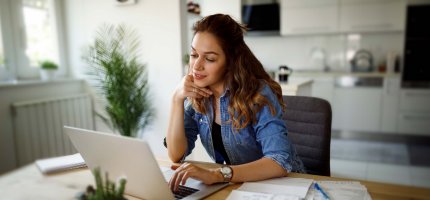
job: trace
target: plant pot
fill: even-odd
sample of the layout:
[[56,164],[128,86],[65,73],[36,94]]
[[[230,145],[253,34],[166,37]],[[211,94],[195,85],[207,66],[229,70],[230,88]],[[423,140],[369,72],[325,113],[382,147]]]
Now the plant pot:
[[46,81],[53,80],[55,77],[56,70],[52,70],[42,69],[41,68],[40,73],[41,80]]

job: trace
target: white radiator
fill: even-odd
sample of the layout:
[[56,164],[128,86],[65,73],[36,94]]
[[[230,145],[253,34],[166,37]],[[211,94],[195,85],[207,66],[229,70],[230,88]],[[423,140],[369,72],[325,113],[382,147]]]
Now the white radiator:
[[64,125],[94,130],[94,122],[93,107],[90,95],[86,94],[79,95],[57,98],[23,102],[17,102],[12,104],[15,144],[18,166],[21,166],[32,162],[37,159],[56,156],[71,154],[76,152],[67,135],[63,134],[63,127]]

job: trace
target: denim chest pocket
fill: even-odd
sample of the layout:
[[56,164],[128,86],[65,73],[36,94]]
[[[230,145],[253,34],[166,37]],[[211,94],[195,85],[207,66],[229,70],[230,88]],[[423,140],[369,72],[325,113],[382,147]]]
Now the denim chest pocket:
[[207,119],[208,118],[204,116],[204,115],[196,113],[193,117],[193,118],[197,125],[199,130],[200,130],[200,134],[202,132],[205,132],[209,130],[210,125]]
[[193,117],[193,118],[196,122],[198,125],[199,126],[205,125],[209,125],[209,123],[207,119],[204,115],[196,113]]

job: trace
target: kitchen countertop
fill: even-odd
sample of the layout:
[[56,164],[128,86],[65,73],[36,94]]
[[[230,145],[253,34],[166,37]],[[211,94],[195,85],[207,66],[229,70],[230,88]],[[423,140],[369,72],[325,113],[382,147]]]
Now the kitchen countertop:
[[280,83],[280,87],[281,85],[283,95],[311,95],[310,91],[313,81],[313,79],[311,78],[291,77],[290,77],[287,83]]
[[292,78],[289,78],[288,82],[284,83],[280,83],[282,89],[292,90],[296,90],[300,87],[304,86],[308,84],[310,84],[314,81],[312,79],[308,78],[290,77]]
[[378,72],[357,72],[337,71],[331,71],[327,72],[319,71],[308,71],[302,70],[304,71],[294,71],[291,76],[296,77],[334,77],[345,76],[366,77],[381,77],[385,78],[394,77],[401,77],[401,73],[388,73],[382,72],[384,73]]

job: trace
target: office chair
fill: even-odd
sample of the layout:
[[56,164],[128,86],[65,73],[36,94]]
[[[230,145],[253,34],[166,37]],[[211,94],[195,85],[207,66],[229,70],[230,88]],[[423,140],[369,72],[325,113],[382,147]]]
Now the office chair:
[[300,157],[303,162],[306,169],[307,173],[318,175],[330,176],[330,153],[331,131],[332,112],[330,104],[325,100],[313,97],[297,96],[283,96],[283,99],[286,105],[286,111],[283,118],[286,122],[289,138],[296,148],[298,156]]

